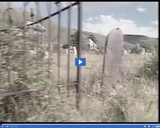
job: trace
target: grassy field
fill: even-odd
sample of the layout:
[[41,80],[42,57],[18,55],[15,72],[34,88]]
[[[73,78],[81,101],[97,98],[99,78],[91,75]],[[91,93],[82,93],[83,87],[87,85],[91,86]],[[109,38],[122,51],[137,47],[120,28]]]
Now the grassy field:
[[[118,90],[115,90],[108,87],[108,92],[105,96],[105,102],[99,97],[96,94],[100,92],[101,75],[102,69],[103,55],[90,54],[88,53],[81,56],[86,58],[86,66],[82,68],[82,88],[83,90],[80,111],[77,111],[75,105],[75,88],[71,87],[70,95],[71,96],[67,97],[66,86],[61,87],[61,94],[58,94],[57,89],[57,55],[53,55],[52,62],[52,81],[48,82],[50,81],[46,78],[45,65],[40,68],[43,72],[43,76],[39,75],[38,82],[34,82],[34,84],[28,85],[29,88],[38,90],[37,93],[23,95],[14,100],[18,101],[14,105],[15,110],[8,113],[3,113],[4,109],[0,110],[2,114],[0,120],[7,122],[13,121],[46,122],[74,122],[78,121],[87,122],[102,122],[100,121],[109,122],[158,122],[158,81],[149,80],[142,77],[135,77],[134,73],[137,73],[140,68],[143,67],[143,64],[150,60],[150,56],[142,55],[134,55],[134,54],[123,56],[123,70],[124,74],[123,79],[122,88]],[[60,80],[62,85],[66,83],[67,79],[67,55],[61,55],[61,59]],[[76,56],[71,55],[70,67],[70,81],[73,82],[76,80],[76,68],[74,60]],[[12,103],[13,102],[8,102],[10,103],[6,103],[10,108]],[[34,78],[34,70],[30,75]],[[4,104],[4,100],[1,100],[1,104]]]
[[[132,122],[132,121],[136,122],[141,121],[158,121],[158,94],[156,86],[158,83],[155,81],[146,80],[143,77],[137,78],[133,75],[138,72],[139,69],[143,67],[143,64],[150,60],[150,56],[140,55],[127,55],[123,57],[123,70],[124,74],[123,83],[123,87],[122,89],[117,91],[112,89],[106,96],[107,96],[105,103],[104,103],[95,96],[91,95],[92,94],[98,92],[100,92],[100,84],[102,68],[103,56],[99,55],[91,54],[84,54],[83,57],[85,57],[87,61],[87,65],[84,67],[82,67],[82,79],[83,85],[82,85],[88,96],[83,96],[82,101],[82,114],[85,121],[119,121],[119,119],[114,119],[116,115],[113,114],[116,114],[114,109],[119,109],[117,113],[122,113],[124,119],[120,121],[128,121]],[[61,81],[65,81],[65,79],[67,75],[67,56],[62,56],[61,59],[63,63],[62,62],[61,75]],[[74,56],[72,56],[71,61],[71,79],[73,82],[75,78],[76,80],[76,68],[74,64]],[[121,96],[122,97],[121,102],[119,102],[119,96]],[[110,113],[111,109],[113,113]]]
[[[57,64],[57,55],[52,54],[51,69],[51,79],[48,79],[48,67],[47,60],[42,57],[38,58],[38,65],[36,65],[35,56],[28,51],[28,56],[25,58],[22,50],[24,42],[21,37],[13,36],[12,42],[11,59],[11,80],[12,86],[8,87],[7,67],[5,59],[9,56],[5,51],[7,51],[7,41],[3,41],[3,38],[10,39],[8,36],[2,33],[1,43],[6,45],[4,49],[5,57],[0,59],[0,93],[7,92],[17,91],[25,89],[36,90],[32,92],[16,96],[0,97],[0,122],[74,122],[78,121],[87,122],[152,122],[158,122],[158,80],[153,80],[143,77],[147,74],[142,70],[142,75],[136,76],[141,68],[144,67],[144,64],[151,60],[151,56],[130,54],[130,55],[123,56],[123,81],[120,89],[114,89],[105,83],[104,84],[107,90],[105,94],[105,100],[103,100],[99,94],[101,89],[100,85],[101,83],[103,56],[92,53],[83,54],[82,57],[86,58],[86,66],[82,68],[82,84],[81,88],[82,92],[81,96],[82,98],[79,111],[76,110],[76,95],[74,85],[70,89],[70,94],[67,98],[66,86],[61,86],[61,94],[58,93],[57,88],[57,76],[58,71]],[[124,35],[125,39],[125,42],[132,44],[139,42],[143,46],[153,45],[157,46],[157,39],[147,38],[146,42],[142,41],[144,37],[133,35]],[[65,85],[67,81],[67,55],[63,54],[61,55],[60,82],[61,85]],[[77,68],[75,65],[75,56],[71,54],[70,69],[70,82],[74,82],[76,79]],[[22,20],[22,10],[14,8],[18,17],[13,17],[14,25],[19,24]],[[52,40],[57,41],[57,32],[54,31],[58,28],[57,22],[53,22],[51,26]],[[61,29],[61,43],[63,44],[67,42],[67,29],[63,27]],[[6,8],[3,4],[0,4],[0,30],[3,26],[3,13]],[[107,37],[98,34],[94,34],[99,41],[103,45]],[[28,49],[37,49],[29,39],[26,42]],[[23,63],[26,58],[27,62],[27,70],[23,73]],[[47,20],[42,23],[47,28],[48,24]],[[25,18],[30,19],[30,13],[27,13]],[[47,48],[40,48],[44,53],[47,49]],[[21,35],[23,33],[19,32],[17,33]],[[47,41],[47,32],[45,38]]]

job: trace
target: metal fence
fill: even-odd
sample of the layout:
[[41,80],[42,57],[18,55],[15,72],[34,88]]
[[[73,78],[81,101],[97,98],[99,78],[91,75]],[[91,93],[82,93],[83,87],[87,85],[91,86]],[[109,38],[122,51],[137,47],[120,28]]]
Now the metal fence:
[[[47,17],[41,18],[40,10],[41,10],[38,2],[34,2],[36,7],[36,18],[34,18],[34,14],[32,8],[30,16],[31,21],[27,23],[27,17],[26,8],[29,2],[24,2],[22,15],[23,17],[23,21],[19,23],[16,12],[11,6],[9,1],[7,7],[3,14],[3,29],[0,30],[1,37],[0,38],[0,47],[1,53],[0,57],[1,61],[0,66],[0,74],[1,72],[0,85],[3,86],[7,86],[6,83],[8,83],[8,87],[10,91],[5,93],[0,93],[0,97],[14,95],[31,91],[32,90],[26,90],[28,84],[33,83],[43,82],[46,80],[49,87],[53,86],[53,73],[57,78],[56,84],[54,84],[59,94],[61,91],[61,86],[67,87],[67,93],[69,97],[70,87],[73,86],[75,87],[76,97],[76,108],[79,109],[80,107],[81,95],[85,90],[82,89],[81,70],[81,66],[77,66],[76,79],[73,83],[70,79],[70,73],[71,69],[70,58],[71,32],[71,14],[73,6],[78,6],[78,15],[77,19],[78,19],[77,39],[76,40],[77,58],[81,58],[82,28],[82,2],[75,2],[73,3],[69,2],[67,7],[61,8],[61,2],[56,2],[57,10],[55,13],[52,13],[52,2],[46,2],[47,12]],[[102,83],[106,83],[114,87],[121,82],[121,67],[123,51],[123,35],[120,29],[115,29],[108,34],[107,39],[105,45],[105,49],[102,69],[101,92],[98,94],[102,95],[103,99],[105,94],[107,93],[106,88]],[[60,82],[61,74],[60,75],[61,67],[61,40],[62,12],[68,11],[68,31],[67,40],[69,48],[68,47],[67,64],[67,76],[65,77],[67,82],[65,84]],[[53,43],[53,39],[51,39],[53,33],[51,25],[51,18],[58,15],[58,19],[57,50],[58,48],[57,57],[57,71],[53,70],[52,63],[53,55],[53,51],[52,47]],[[48,21],[47,28],[47,32],[46,36],[43,35],[45,30],[42,25],[44,21]],[[22,87],[16,87],[19,88],[26,87],[17,91],[19,92],[12,91],[12,89],[19,85]],[[46,37],[45,42],[47,42],[47,47],[44,51],[43,41],[45,40],[41,37]],[[18,79],[12,81],[14,71],[16,71]],[[46,50],[48,53],[47,61],[43,60]]]
[[[13,77],[11,73],[13,69],[13,50],[13,43],[14,45],[16,39],[12,39],[15,37],[19,38],[18,37],[14,35],[14,31],[20,31],[24,34],[20,34],[20,35],[22,42],[21,46],[19,50],[19,54],[23,56],[21,62],[22,60],[22,66],[20,72],[21,77],[22,77],[22,73],[24,78],[22,81],[24,82],[27,75],[27,71],[28,71],[30,67],[29,63],[29,54],[28,50],[29,44],[27,44],[28,36],[28,31],[31,27],[32,32],[30,34],[33,38],[32,42],[33,43],[29,45],[34,45],[36,50],[35,57],[35,66],[37,69],[40,65],[37,58],[39,54],[38,55],[40,45],[43,44],[43,40],[38,38],[40,38],[40,36],[38,35],[44,36],[42,31],[41,31],[39,26],[43,24],[44,20],[48,22],[47,35],[48,49],[48,54],[47,63],[48,67],[46,71],[48,72],[48,79],[52,79],[52,75],[51,77],[52,72],[53,72],[51,68],[52,62],[51,57],[52,59],[52,52],[51,54],[52,48],[52,44],[51,35],[52,37],[51,18],[57,16],[58,16],[58,39],[57,68],[57,74],[58,78],[57,83],[57,88],[60,93],[60,78],[61,62],[60,60],[61,54],[60,50],[61,46],[61,33],[60,35],[61,29],[61,13],[65,11],[68,11],[68,45],[70,45],[71,38],[71,14],[73,5],[78,7],[78,35],[77,40],[78,38],[77,47],[77,57],[81,59],[81,43],[82,33],[81,35],[82,27],[82,3],[80,2],[68,2],[68,6],[67,6],[63,8],[61,6],[61,2],[57,2],[53,3],[57,5],[57,11],[53,13],[52,12],[52,6],[53,2],[46,2],[46,6],[47,14],[48,16],[41,18],[40,10],[41,10],[39,3],[40,2],[34,2],[36,7],[36,19],[33,10],[34,9],[31,9],[30,20],[31,18],[30,23],[27,24],[27,16],[26,9],[30,2],[23,2],[23,12],[22,10],[23,21],[21,22],[17,21],[19,20],[16,16],[18,15],[14,9],[11,5],[11,2],[8,2],[7,7],[3,14],[3,27],[0,31],[1,37],[0,47],[1,53],[0,59],[1,63],[0,67],[2,71],[3,69],[2,64],[3,66],[3,60],[6,59],[6,64],[4,68],[7,70],[7,76],[8,87],[12,87],[12,77]],[[67,86],[68,94],[69,96],[69,88],[74,85],[76,89],[76,106],[78,110],[79,108],[80,97],[81,75],[81,68],[79,65],[77,68],[77,77],[76,82],[72,83],[71,84],[70,77],[70,52],[68,52],[67,61],[67,83],[63,86]],[[32,90],[19,90],[21,91],[14,92],[10,92],[0,93],[0,97],[8,96],[12,95],[16,95],[20,93],[24,93]],[[1,73],[1,86],[5,84],[5,79]],[[4,51],[3,46],[7,46],[7,52],[5,55]],[[38,82],[38,73],[36,70],[36,78]],[[37,38],[33,37],[35,34]],[[35,31],[32,30],[36,30],[36,35],[35,32]],[[51,86],[51,83],[48,84]],[[33,59],[30,61],[34,61]],[[67,50],[70,51],[70,49]],[[4,57],[6,56],[7,58]],[[2,73],[3,71],[0,72]]]

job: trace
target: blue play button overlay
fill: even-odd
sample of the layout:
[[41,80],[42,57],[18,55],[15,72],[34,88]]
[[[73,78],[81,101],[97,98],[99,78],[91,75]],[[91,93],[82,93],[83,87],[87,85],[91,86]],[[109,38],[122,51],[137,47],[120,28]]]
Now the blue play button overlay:
[[86,66],[86,58],[75,58],[75,66]]

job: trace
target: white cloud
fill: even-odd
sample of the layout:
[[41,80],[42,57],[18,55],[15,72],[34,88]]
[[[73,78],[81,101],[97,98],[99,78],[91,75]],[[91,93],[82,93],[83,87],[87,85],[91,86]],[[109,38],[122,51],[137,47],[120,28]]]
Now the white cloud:
[[94,18],[90,17],[86,20],[89,21],[93,21],[93,19]]
[[158,20],[154,21],[151,21],[151,23],[157,26],[158,26]]
[[145,12],[146,10],[146,8],[142,7],[137,7],[137,11],[141,12]]
[[135,22],[131,20],[125,19],[119,18],[121,19],[116,19],[113,17],[109,15],[101,15],[98,17],[99,21],[100,22],[93,23],[87,22],[83,22],[83,30],[93,32],[95,32],[106,36],[110,30],[111,31],[113,29],[117,28],[117,27],[121,29],[124,35],[125,34],[129,34],[144,35],[151,37],[156,37],[157,39],[158,35],[158,27],[146,27],[140,26],[142,27],[137,26]]

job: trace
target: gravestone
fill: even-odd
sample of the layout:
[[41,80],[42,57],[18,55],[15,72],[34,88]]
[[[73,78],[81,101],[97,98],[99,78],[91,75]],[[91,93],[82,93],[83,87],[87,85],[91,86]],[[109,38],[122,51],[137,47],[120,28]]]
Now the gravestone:
[[105,47],[105,51],[103,64],[103,68],[102,73],[103,71],[102,86],[104,92],[105,87],[108,86],[113,87],[111,88],[116,88],[117,85],[118,87],[122,80],[121,78],[122,76],[122,64],[123,48],[124,42],[123,35],[120,29],[119,30],[118,28],[111,31],[110,31],[106,39]]
[[[120,29],[117,28],[117,29],[112,30],[108,35],[106,39],[105,47],[105,51],[103,65],[103,76],[101,88],[102,87],[103,102],[104,100],[103,105],[106,105],[107,107],[107,112],[104,108],[103,112],[105,115],[103,116],[110,116],[111,122],[124,122],[126,121],[126,117],[124,112],[123,109],[126,106],[122,105],[125,104],[125,98],[124,96],[125,94],[123,90],[122,77],[123,73],[122,66],[123,48],[124,42],[123,35]],[[112,100],[108,100],[110,99],[111,96],[112,98]]]

